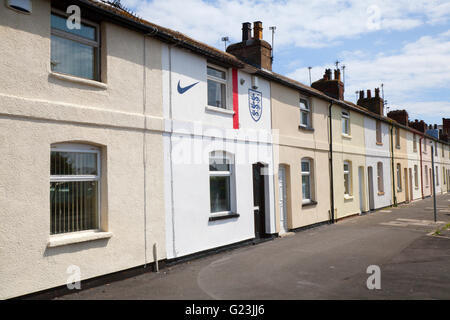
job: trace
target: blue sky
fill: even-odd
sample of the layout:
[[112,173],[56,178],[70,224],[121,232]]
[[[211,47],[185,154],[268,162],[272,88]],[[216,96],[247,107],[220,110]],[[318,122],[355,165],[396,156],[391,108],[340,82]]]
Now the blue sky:
[[450,0],[400,0],[396,1],[380,0],[369,1],[349,0],[287,0],[279,1],[255,0],[122,0],[123,4],[137,13],[140,17],[165,27],[171,28],[222,50],[224,45],[220,38],[227,35],[232,43],[240,41],[242,22],[263,21],[264,39],[270,43],[272,37],[268,26],[276,26],[273,70],[309,85],[308,65],[312,67],[312,82],[322,77],[325,68],[333,68],[337,59],[345,66],[345,99],[355,103],[357,90],[373,90],[383,83],[385,95],[390,110],[407,109],[411,119],[422,119],[429,123],[442,123],[442,117],[450,117]]

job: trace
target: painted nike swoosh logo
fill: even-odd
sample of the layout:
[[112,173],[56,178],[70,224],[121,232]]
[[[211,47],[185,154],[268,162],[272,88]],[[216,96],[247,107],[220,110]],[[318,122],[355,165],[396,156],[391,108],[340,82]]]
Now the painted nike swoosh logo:
[[180,94],[182,94],[189,90],[190,89],[194,86],[200,82],[197,82],[193,84],[182,88],[180,85],[180,80],[178,83],[177,89]]

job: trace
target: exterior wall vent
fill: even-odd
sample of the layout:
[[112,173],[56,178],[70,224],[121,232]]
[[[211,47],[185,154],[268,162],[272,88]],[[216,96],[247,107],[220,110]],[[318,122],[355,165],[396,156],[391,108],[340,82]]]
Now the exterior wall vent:
[[6,6],[9,8],[19,12],[27,14],[31,14],[32,10],[32,1],[30,0],[6,0]]

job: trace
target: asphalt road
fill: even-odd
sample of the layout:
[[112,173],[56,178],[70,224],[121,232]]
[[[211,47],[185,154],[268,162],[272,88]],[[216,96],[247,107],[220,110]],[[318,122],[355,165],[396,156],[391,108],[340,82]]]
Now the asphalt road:
[[[432,198],[378,211],[365,215],[344,220],[333,225],[326,225],[260,244],[241,248],[161,269],[159,273],[148,273],[132,278],[85,290],[58,298],[63,299],[254,299],[262,300],[267,299],[450,299],[450,232],[443,232],[440,237],[426,235],[440,227],[450,222],[450,194],[438,196],[438,221],[444,222],[436,225],[433,221]],[[379,265],[381,276],[381,289],[368,290],[366,282],[369,276],[366,269],[371,265]]]

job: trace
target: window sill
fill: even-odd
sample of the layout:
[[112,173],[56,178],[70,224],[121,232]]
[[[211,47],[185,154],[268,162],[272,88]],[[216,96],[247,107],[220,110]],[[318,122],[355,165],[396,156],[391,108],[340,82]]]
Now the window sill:
[[342,133],[342,137],[348,139],[352,139],[352,136],[347,134]]
[[232,110],[216,107],[210,106],[206,106],[205,110],[208,111],[212,112],[225,114],[228,115],[233,115],[236,113]]
[[236,213],[229,213],[227,214],[223,214],[210,216],[209,219],[210,222],[213,221],[223,220],[236,218],[240,217],[240,215]]
[[400,146],[396,146],[396,149],[401,149],[401,147]]
[[91,230],[89,231],[84,231],[69,233],[68,234],[54,235],[50,236],[47,245],[48,248],[78,243],[97,240],[102,239],[107,239],[112,237],[112,232],[108,232]]
[[74,83],[83,84],[89,86],[103,89],[107,89],[107,84],[98,81],[86,79],[78,77],[60,73],[55,72],[51,71],[49,74],[50,77],[57,79]]
[[352,196],[348,195],[344,195],[344,200],[352,200],[355,198]]
[[377,142],[376,141],[376,145],[381,146],[383,146],[383,143]]
[[306,127],[306,126],[299,125],[298,129],[299,128],[301,130],[307,131],[314,132],[314,128],[310,127]]
[[383,192],[378,192],[379,197],[380,196],[385,195],[385,193]]
[[311,201],[306,202],[302,203],[302,207],[314,206],[317,205],[318,202],[316,201],[311,200]]

